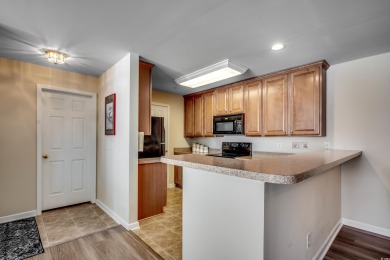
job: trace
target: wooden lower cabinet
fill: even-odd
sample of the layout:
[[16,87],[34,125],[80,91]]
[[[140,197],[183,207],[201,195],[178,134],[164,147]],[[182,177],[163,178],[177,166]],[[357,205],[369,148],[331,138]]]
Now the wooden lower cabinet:
[[183,188],[182,180],[183,178],[182,179],[183,173],[183,167],[179,166],[174,166],[174,178],[175,186],[181,188]]
[[142,219],[163,213],[163,207],[166,206],[167,196],[167,165],[163,163],[150,163],[148,164],[139,164],[138,167],[138,220]]

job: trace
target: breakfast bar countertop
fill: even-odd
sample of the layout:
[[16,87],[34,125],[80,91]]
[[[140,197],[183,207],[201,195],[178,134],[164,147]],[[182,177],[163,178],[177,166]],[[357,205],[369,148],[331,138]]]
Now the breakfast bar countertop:
[[256,156],[246,159],[238,159],[220,158],[195,154],[174,155],[161,157],[161,162],[174,165],[196,169],[232,176],[249,179],[278,184],[291,184],[298,183],[304,180],[328,170],[361,155],[362,151],[350,150],[321,150],[289,155],[273,156]]

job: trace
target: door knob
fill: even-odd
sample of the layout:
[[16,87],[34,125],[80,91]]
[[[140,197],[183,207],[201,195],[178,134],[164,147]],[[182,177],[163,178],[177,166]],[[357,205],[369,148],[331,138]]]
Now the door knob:
[[42,154],[42,156],[45,160],[46,159],[49,157],[48,154]]

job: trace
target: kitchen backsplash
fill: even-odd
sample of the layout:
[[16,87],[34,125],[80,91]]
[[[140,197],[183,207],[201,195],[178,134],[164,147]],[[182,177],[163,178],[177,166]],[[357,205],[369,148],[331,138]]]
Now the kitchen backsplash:
[[327,137],[250,137],[234,135],[226,135],[222,137],[192,138],[193,141],[207,146],[211,148],[217,149],[221,149],[222,142],[252,142],[252,151],[260,151],[283,152],[288,152],[295,153],[311,151],[316,150],[331,149],[331,143]]

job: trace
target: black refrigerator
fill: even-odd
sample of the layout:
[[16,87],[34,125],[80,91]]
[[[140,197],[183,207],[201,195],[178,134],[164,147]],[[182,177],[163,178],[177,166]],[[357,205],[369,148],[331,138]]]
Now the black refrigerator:
[[164,118],[162,117],[151,117],[151,135],[145,135],[144,138],[144,143],[143,152],[139,152],[139,158],[143,158],[160,157],[165,155],[165,139]]

